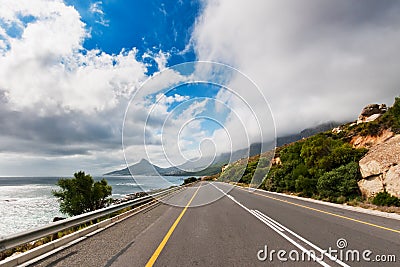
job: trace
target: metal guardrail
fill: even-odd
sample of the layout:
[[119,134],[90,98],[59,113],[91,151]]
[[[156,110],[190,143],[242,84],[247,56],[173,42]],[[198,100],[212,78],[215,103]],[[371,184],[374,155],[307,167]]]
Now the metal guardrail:
[[44,226],[29,230],[23,232],[0,238],[0,252],[5,250],[19,246],[59,232],[76,226],[81,225],[90,221],[98,219],[111,214],[118,211],[131,206],[136,205],[144,204],[158,197],[160,197],[183,188],[187,186],[187,185],[183,186],[179,186],[172,188],[153,194],[142,197],[116,205],[112,205],[108,207],[76,216],[65,219],[60,221],[54,222]]

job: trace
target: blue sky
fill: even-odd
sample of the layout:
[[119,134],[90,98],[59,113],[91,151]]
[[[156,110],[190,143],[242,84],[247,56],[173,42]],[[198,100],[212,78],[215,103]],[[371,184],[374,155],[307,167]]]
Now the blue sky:
[[[196,56],[192,48],[189,44],[195,20],[199,15],[201,8],[200,1],[168,1],[158,0],[144,1],[140,0],[110,1],[84,1],[72,0],[65,3],[75,6],[90,30],[91,34],[91,38],[86,39],[83,46],[88,49],[99,49],[110,54],[117,54],[123,49],[128,50],[135,47],[139,50],[138,57],[141,57],[144,53],[149,52],[158,53],[160,50],[170,54],[167,66],[195,60]],[[155,63],[150,57],[145,60],[148,64],[155,65]],[[150,74],[156,70],[154,66],[149,68]],[[100,11],[94,12],[93,7],[94,6]]]
[[[215,102],[212,100],[216,99],[217,95],[220,90],[225,90],[224,88],[218,85],[207,83],[202,83],[190,83],[179,86],[172,89],[165,93],[166,96],[172,96],[175,94],[186,96],[195,101],[202,101],[208,99],[210,100],[206,105],[203,111],[196,115],[196,117],[205,117],[211,119],[202,119],[201,122],[202,129],[206,131],[208,137],[211,137],[214,131],[220,128],[224,124],[226,119],[229,114],[230,110],[225,106],[221,103]],[[189,100],[183,103],[175,102],[168,106],[168,111],[174,111],[175,114],[178,115],[186,109],[192,104]],[[216,107],[217,104],[220,108],[218,111]]]

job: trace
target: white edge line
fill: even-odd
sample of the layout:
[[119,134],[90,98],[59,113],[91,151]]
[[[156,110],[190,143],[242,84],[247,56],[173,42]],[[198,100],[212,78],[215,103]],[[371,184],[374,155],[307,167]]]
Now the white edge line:
[[[260,214],[262,214],[275,224],[279,226],[299,239],[315,249],[322,253],[326,256],[331,260],[334,261],[340,265],[344,267],[350,267],[350,266],[340,260],[336,257],[333,256],[320,248],[306,239],[289,229],[273,219],[266,215],[262,213]],[[256,189],[256,190],[270,193],[269,192],[264,190]],[[237,187],[239,186],[233,185]],[[240,187],[238,188],[242,188],[244,187]],[[332,204],[334,203],[329,203]]]
[[268,222],[268,224],[273,226],[277,229],[282,232],[286,231],[273,221],[267,216],[261,212],[257,210],[251,210],[259,217],[260,217],[261,220],[266,222],[266,225]]
[[276,225],[272,223],[265,218],[259,214],[258,215],[257,210],[251,210],[250,212],[256,217],[260,220],[265,224],[271,228],[274,228],[275,231],[278,231],[283,232],[284,230]]
[[[314,260],[316,262],[323,266],[328,267],[330,267],[330,265],[319,259],[310,251],[305,248],[296,242],[288,236],[282,232],[278,231],[276,231],[276,229],[272,227],[269,227],[288,241],[301,250]],[[222,190],[213,184],[214,187],[218,190],[222,192],[222,193],[230,198],[237,204],[243,208],[251,214],[254,215],[251,211],[251,210],[246,207],[231,196],[227,194]]]
[[344,267],[350,267],[350,266],[340,260],[336,257],[333,256],[320,248],[306,239],[294,232],[281,224],[268,216],[264,214],[263,214],[265,217],[269,218],[272,222],[281,227],[288,232],[299,239],[315,249],[326,256],[333,261]]
[[[397,220],[400,220],[400,214],[394,213],[390,213],[377,210],[373,210],[360,207],[356,207],[342,204],[332,203],[324,201],[308,198],[301,197],[287,194],[275,192],[259,189],[254,189],[252,188],[251,190],[260,192],[273,194],[279,196],[295,199],[317,204],[333,207],[346,210],[358,212],[359,213],[371,215],[385,218]],[[236,185],[230,184],[228,184],[242,189],[248,189],[248,187],[244,187]]]

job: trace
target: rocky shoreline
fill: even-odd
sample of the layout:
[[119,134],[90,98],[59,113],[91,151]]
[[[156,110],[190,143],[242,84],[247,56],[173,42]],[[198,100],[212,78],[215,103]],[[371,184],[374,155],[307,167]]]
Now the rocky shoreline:
[[115,205],[119,204],[136,199],[142,197],[147,196],[148,194],[147,192],[139,191],[141,192],[137,192],[130,194],[125,195],[123,198],[117,199],[113,199],[113,200],[112,204]]

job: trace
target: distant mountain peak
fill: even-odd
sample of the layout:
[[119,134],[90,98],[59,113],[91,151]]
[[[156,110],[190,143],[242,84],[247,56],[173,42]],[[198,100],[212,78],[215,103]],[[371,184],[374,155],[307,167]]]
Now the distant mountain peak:
[[[153,164],[146,159],[143,158],[138,162],[126,168],[104,174],[107,175],[143,175],[147,176],[162,175],[211,175],[219,172],[222,166],[230,162],[251,156],[257,155],[266,151],[267,150],[272,149],[273,143],[254,143],[248,148],[242,149],[228,153],[223,153],[215,158],[209,167],[205,166],[204,162],[197,163],[197,166],[191,162],[187,162],[181,165],[176,167],[162,168]],[[299,133],[287,136],[277,138],[276,143],[277,146],[281,146],[313,135],[317,133],[329,130],[341,124],[336,122],[327,122],[314,127],[305,129]]]

